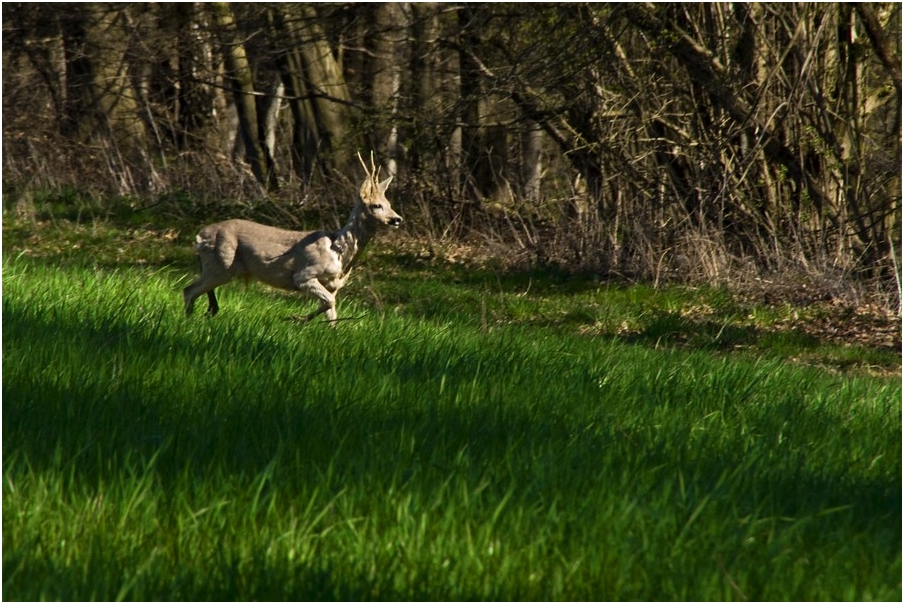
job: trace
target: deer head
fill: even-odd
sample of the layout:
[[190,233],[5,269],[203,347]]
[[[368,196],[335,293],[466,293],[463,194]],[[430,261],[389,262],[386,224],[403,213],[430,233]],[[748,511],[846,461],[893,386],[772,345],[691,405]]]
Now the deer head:
[[402,218],[392,208],[385,195],[386,190],[393,179],[392,175],[384,181],[379,182],[379,167],[375,166],[373,151],[371,151],[371,169],[367,167],[359,152],[358,157],[366,173],[366,177],[360,188],[359,194],[362,211],[365,218],[380,225],[397,227],[402,223]]

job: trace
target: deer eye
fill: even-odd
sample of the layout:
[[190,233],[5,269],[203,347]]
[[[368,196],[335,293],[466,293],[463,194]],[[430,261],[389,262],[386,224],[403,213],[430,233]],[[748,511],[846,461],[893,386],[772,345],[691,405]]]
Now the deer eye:
[[372,210],[380,210],[382,207],[382,205],[378,203],[373,203],[369,205],[369,208]]

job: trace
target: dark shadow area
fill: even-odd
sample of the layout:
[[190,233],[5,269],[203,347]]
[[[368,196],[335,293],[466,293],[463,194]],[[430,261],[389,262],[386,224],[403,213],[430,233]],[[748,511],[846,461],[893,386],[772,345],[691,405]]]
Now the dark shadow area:
[[[452,407],[406,409],[389,402],[384,408],[362,407],[355,401],[311,401],[299,396],[306,380],[318,380],[318,351],[313,351],[308,362],[302,351],[298,364],[310,363],[309,373],[287,388],[285,399],[254,406],[230,396],[228,384],[219,392],[196,391],[177,400],[169,399],[181,389],[177,381],[169,393],[148,392],[142,384],[84,381],[84,386],[52,387],[31,382],[20,375],[3,381],[3,451],[8,473],[25,462],[34,472],[71,467],[74,478],[93,485],[127,461],[140,466],[157,456],[153,468],[164,483],[189,474],[255,476],[276,458],[325,470],[336,452],[350,453],[340,472],[345,481],[375,473],[392,486],[405,475],[441,482],[447,472],[467,471],[477,483],[504,455],[527,461],[518,482],[528,495],[533,488],[543,492],[543,478],[556,477],[560,496],[580,499],[589,467],[606,456],[624,456],[627,465],[639,449],[650,453],[643,465],[673,473],[676,452],[647,429],[629,430],[603,408],[582,419],[554,409],[539,413],[536,406],[526,406],[523,413],[499,410],[493,401],[464,410]],[[842,477],[814,476],[801,463],[777,466],[775,457],[768,468],[751,470],[751,494],[786,494],[798,509],[782,509],[782,514],[801,516],[818,513],[821,507],[850,503],[858,510],[900,517],[901,495],[899,485],[853,485]],[[81,348],[86,359],[103,357],[106,351],[137,352],[157,344],[155,333],[134,333],[128,324],[114,320],[99,326],[60,320],[36,320],[9,309],[3,310],[6,332],[21,344],[23,334],[55,334]],[[690,451],[686,457],[694,466],[681,470],[700,484],[701,493],[748,459],[746,449],[733,446],[709,452],[705,459]],[[786,412],[765,414],[764,434],[778,433],[787,422],[836,430],[835,420],[818,412],[789,406]],[[188,336],[170,340],[169,347],[187,361],[205,358]],[[264,339],[247,352],[261,365],[284,353]],[[395,375],[417,377],[431,371],[419,360],[402,360],[391,369]],[[553,445],[561,444],[561,456],[544,469],[533,466]],[[416,457],[398,450],[402,435],[412,436],[419,447]],[[465,448],[469,463],[465,469],[450,462]],[[438,440],[437,435],[468,435],[461,443]],[[800,457],[804,443],[792,444],[789,453]],[[575,383],[576,393],[594,388]],[[6,350],[5,360],[16,355],[16,350]],[[594,431],[579,428],[580,424],[594,425]],[[429,480],[421,486],[430,491],[434,486]]]
[[696,320],[674,313],[660,312],[640,331],[623,335],[621,339],[626,343],[635,344],[641,343],[659,348],[664,347],[684,347],[707,350],[729,350],[757,345],[761,334],[754,326],[739,326],[707,320]]
[[426,253],[421,254],[396,250],[384,251],[375,250],[369,254],[371,265],[394,272],[399,268],[411,275],[410,281],[419,281],[426,278],[452,284],[484,288],[492,291],[519,292],[538,294],[574,294],[596,290],[603,284],[630,284],[634,282],[613,276],[604,280],[596,273],[588,270],[568,271],[561,266],[539,264],[528,267],[509,267],[498,259],[490,258],[482,262],[454,262]]
[[[791,434],[783,444],[752,446],[744,441],[708,445],[707,439],[645,424],[628,425],[608,408],[609,400],[581,412],[545,408],[543,402],[526,402],[525,409],[501,408],[494,399],[468,407],[428,402],[410,408],[391,400],[382,405],[342,398],[313,400],[306,397],[306,383],[321,380],[326,372],[349,371],[381,362],[374,359],[338,359],[338,365],[324,364],[322,352],[299,347],[296,364],[303,369],[278,399],[263,401],[225,375],[221,388],[174,383],[164,392],[154,392],[141,382],[92,379],[47,386],[18,371],[3,380],[3,463],[5,475],[59,473],[75,488],[90,490],[109,483],[126,472],[152,473],[166,493],[193,478],[200,482],[226,480],[252,484],[269,471],[265,492],[288,502],[326,481],[329,494],[362,487],[376,494],[415,492],[427,498],[453,477],[474,488],[486,484],[485,497],[494,500],[515,489],[510,505],[528,510],[549,505],[554,500],[583,511],[595,503],[586,501],[589,484],[622,484],[624,472],[636,473],[640,480],[624,497],[642,504],[681,473],[684,493],[669,502],[689,519],[705,496],[727,514],[810,520],[806,535],[818,540],[835,529],[838,516],[821,516],[824,510],[847,506],[846,523],[876,537],[877,548],[893,557],[901,546],[901,483],[819,471],[819,440],[845,428],[831,415],[785,402],[773,410],[749,410],[764,440],[800,425],[813,428],[813,436]],[[37,318],[17,306],[4,304],[4,365],[17,355],[16,347],[49,348],[64,343],[85,358],[105,362],[119,355],[141,360],[144,350],[155,350],[165,337],[171,357],[187,364],[203,364],[207,354],[190,335],[175,337],[112,316],[99,323],[51,315]],[[261,587],[252,593],[259,599],[355,599],[371,597],[376,589],[365,576],[339,579],[328,569],[275,568],[261,559]],[[639,335],[624,338],[630,344],[732,348],[757,339],[757,332],[733,331],[714,324],[699,325],[672,314],[663,314]],[[401,381],[419,382],[443,372],[440,362],[401,356],[385,369]],[[243,355],[264,367],[286,353],[284,348],[264,338],[243,344]],[[237,594],[235,587],[208,583],[209,577],[186,577],[178,580],[197,589],[197,598],[227,600]],[[596,377],[580,373],[581,359],[571,362],[579,369],[568,376],[577,397],[597,390]],[[231,339],[227,324],[211,329],[211,349]],[[396,595],[388,585],[378,591],[381,596],[430,600],[438,597],[432,593]],[[232,563],[227,560],[212,565],[211,577],[228,579]],[[703,333],[704,343],[687,337],[689,325]],[[3,561],[14,569],[25,550]],[[59,570],[61,587],[75,570]],[[521,461],[501,474],[505,460]],[[480,351],[471,363],[485,362]],[[399,447],[413,442],[412,451]]]

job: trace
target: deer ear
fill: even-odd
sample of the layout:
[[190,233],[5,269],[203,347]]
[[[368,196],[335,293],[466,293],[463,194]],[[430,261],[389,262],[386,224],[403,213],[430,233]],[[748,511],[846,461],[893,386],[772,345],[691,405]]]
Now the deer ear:
[[393,179],[392,175],[387,178],[387,179],[383,181],[378,184],[378,189],[381,194],[385,193],[389,185]]

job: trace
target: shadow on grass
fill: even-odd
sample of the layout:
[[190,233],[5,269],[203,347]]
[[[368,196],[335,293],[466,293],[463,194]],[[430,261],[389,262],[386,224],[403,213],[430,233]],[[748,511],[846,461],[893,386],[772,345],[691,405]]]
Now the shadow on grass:
[[660,312],[656,314],[639,332],[622,335],[621,339],[627,343],[641,343],[653,346],[656,348],[677,346],[708,350],[728,350],[753,346],[758,343],[761,335],[755,327],[734,325],[729,322],[719,323],[715,321],[691,319],[675,313]]
[[[3,372],[3,447],[5,472],[42,471],[65,468],[80,481],[95,485],[127,461],[141,465],[154,460],[153,469],[165,482],[187,475],[255,477],[277,457],[307,471],[286,480],[295,490],[315,476],[338,473],[334,490],[346,489],[345,482],[359,480],[389,487],[418,477],[430,491],[451,472],[464,473],[476,484],[495,474],[512,459],[526,462],[515,474],[521,489],[540,498],[553,497],[545,483],[556,482],[556,497],[580,497],[602,460],[614,468],[663,469],[664,478],[680,471],[704,493],[759,455],[770,462],[738,480],[747,485],[751,494],[775,494],[782,513],[793,517],[815,514],[824,506],[852,503],[857,509],[883,515],[900,511],[900,487],[867,483],[853,486],[848,478],[810,474],[802,460],[780,460],[770,450],[729,443],[702,455],[690,447],[686,424],[680,420],[675,429],[654,433],[644,427],[626,428],[620,419],[601,409],[578,421],[554,408],[539,414],[537,408],[509,406],[502,412],[494,401],[467,409],[410,405],[362,406],[357,401],[304,400],[305,380],[318,381],[317,350],[308,358],[302,355],[297,363],[312,366],[278,401],[255,401],[254,386],[231,383],[182,384],[176,379],[165,392],[150,392],[141,381],[102,380],[89,376],[48,384],[30,379],[26,371]],[[86,359],[97,359],[99,364],[160,347],[157,334],[137,334],[127,322],[111,320],[100,326],[51,319],[37,320],[13,309],[4,309],[5,341],[25,342],[25,335],[33,335],[29,347],[55,346],[64,341]],[[764,411],[758,426],[766,434],[781,433],[790,423],[827,431],[838,429],[836,418],[792,405]],[[205,354],[189,336],[168,337],[167,347],[176,363],[203,364]],[[283,353],[263,340],[247,353],[262,365]],[[426,371],[419,360],[400,361],[392,370],[397,376],[418,376]],[[414,454],[399,447],[409,438],[418,445]],[[791,444],[790,454],[800,458],[803,452]],[[4,367],[16,354],[6,350]],[[576,422],[597,428],[582,430]]]
[[[807,409],[794,400],[780,402],[771,409],[750,409],[748,422],[762,438],[717,440],[692,431],[682,409],[665,412],[654,398],[636,397],[637,409],[626,419],[622,401],[589,401],[572,411],[539,400],[504,407],[492,397],[467,407],[431,401],[375,401],[316,391],[313,384],[345,371],[349,381],[368,380],[370,358],[326,360],[318,347],[305,347],[305,331],[300,329],[296,365],[301,370],[264,398],[257,387],[229,374],[229,363],[209,364],[210,356],[242,351],[238,366],[253,363],[265,368],[287,352],[265,337],[234,342],[228,323],[213,324],[201,351],[197,333],[173,335],[114,316],[92,322],[47,313],[39,316],[4,301],[3,455],[5,475],[14,479],[25,474],[62,476],[74,493],[89,493],[128,474],[152,474],[166,493],[190,485],[259,484],[289,503],[322,486],[329,494],[366,493],[368,497],[413,492],[428,500],[453,478],[488,500],[497,502],[512,490],[511,507],[529,512],[554,504],[592,515],[601,489],[619,489],[628,504],[654,523],[662,513],[691,520],[702,502],[712,502],[733,519],[754,516],[808,520],[807,534],[816,540],[835,531],[838,517],[823,512],[843,506],[849,526],[876,537],[877,548],[895,557],[901,531],[901,483],[858,477],[835,467],[821,470],[814,442],[845,428],[829,410]],[[258,598],[374,598],[367,576],[338,578],[327,569],[306,571],[259,562],[262,586],[251,593]],[[207,599],[233,599],[238,590],[228,584],[234,560],[212,564],[211,577],[179,578]],[[688,319],[664,313],[636,338],[646,344],[678,343],[689,329]],[[402,355],[385,369],[400,381],[421,382],[446,370],[439,362]],[[55,373],[21,366],[16,357],[53,363],[58,350],[70,351],[76,359],[91,360],[98,373],[68,377],[64,359]],[[705,325],[706,342],[718,347],[736,346],[758,336],[715,325]],[[171,383],[147,382],[138,376],[107,371],[118,363],[130,363],[151,372],[171,371]],[[566,377],[576,397],[599,390],[598,377],[577,372]],[[476,350],[470,363],[492,367],[490,351]],[[647,363],[669,363],[669,358],[645,351]],[[638,393],[645,388],[646,367],[638,367]],[[436,599],[437,593],[400,595],[405,598]],[[159,350],[168,352],[164,369],[153,355]],[[399,599],[390,586],[376,596]],[[191,379],[206,372],[223,371],[210,379]],[[781,446],[774,437],[792,433]],[[116,569],[100,562],[95,569]],[[747,531],[739,522],[738,539]]]

